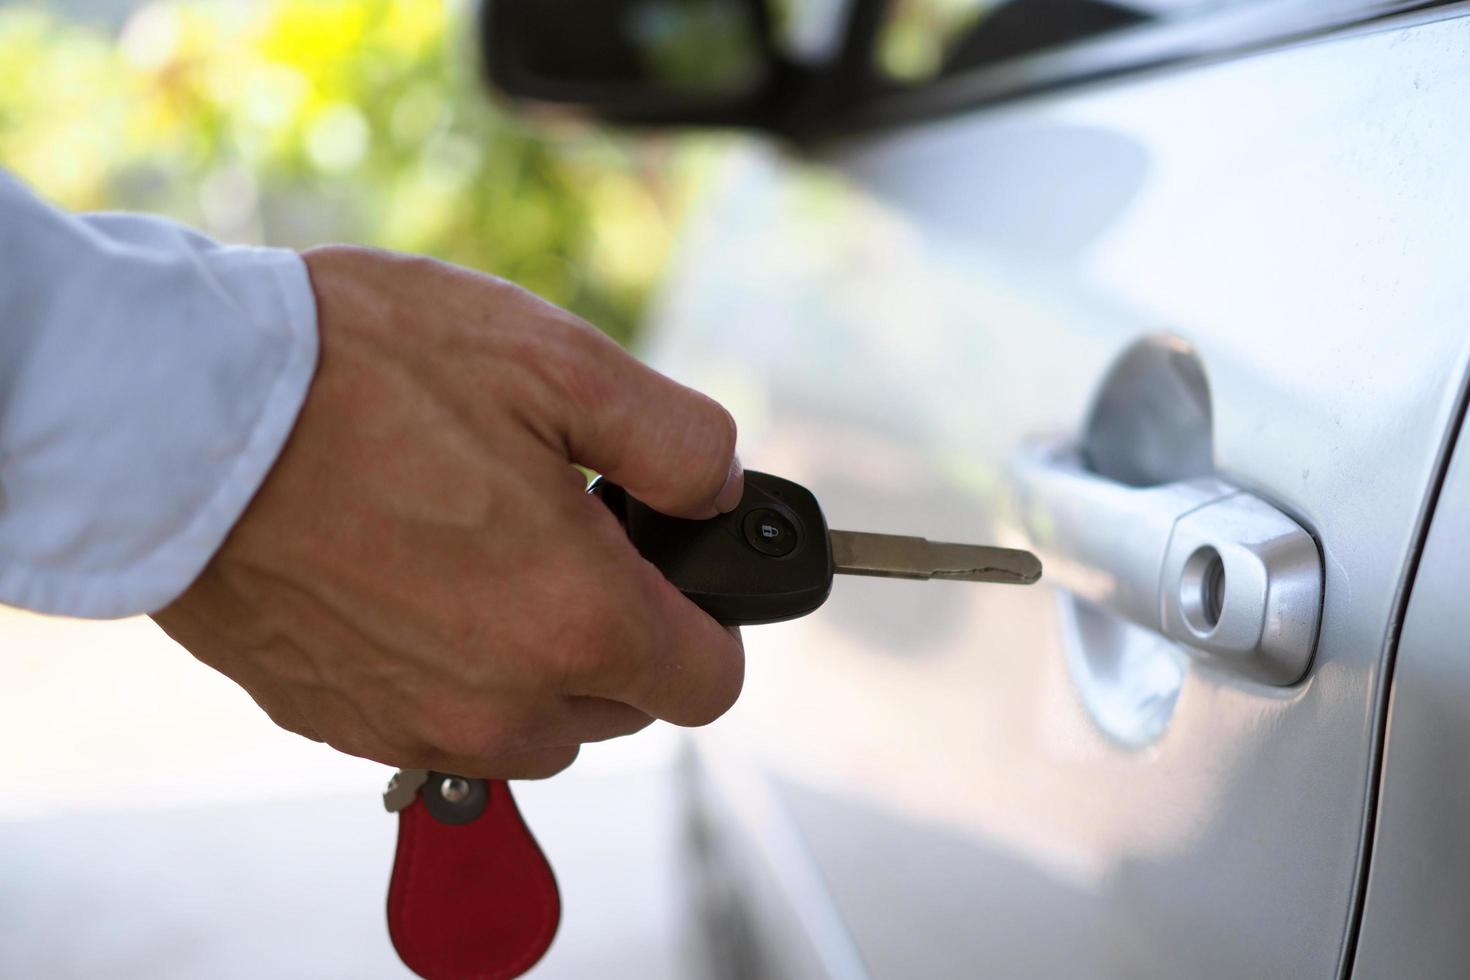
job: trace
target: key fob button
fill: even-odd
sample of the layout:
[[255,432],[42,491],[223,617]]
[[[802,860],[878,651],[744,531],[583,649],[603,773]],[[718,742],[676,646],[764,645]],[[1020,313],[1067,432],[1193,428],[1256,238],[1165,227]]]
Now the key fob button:
[[771,508],[756,508],[745,514],[742,525],[747,544],[762,554],[774,557],[783,557],[790,554],[796,547],[798,534],[795,525],[787,518]]

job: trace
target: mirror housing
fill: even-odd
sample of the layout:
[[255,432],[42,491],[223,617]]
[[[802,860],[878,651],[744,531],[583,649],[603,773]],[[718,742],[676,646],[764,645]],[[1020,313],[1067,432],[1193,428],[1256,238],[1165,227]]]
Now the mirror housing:
[[519,104],[563,107],[579,114],[614,122],[648,125],[689,125],[750,127],[782,132],[804,72],[780,54],[774,42],[765,0],[484,0],[480,26],[487,78],[494,89]]

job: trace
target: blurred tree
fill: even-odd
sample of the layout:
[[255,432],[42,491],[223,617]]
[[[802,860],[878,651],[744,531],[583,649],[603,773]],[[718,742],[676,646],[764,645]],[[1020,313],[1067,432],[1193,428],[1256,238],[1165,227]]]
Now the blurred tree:
[[586,317],[626,343],[666,257],[687,181],[672,180],[684,143],[620,141],[591,126],[534,129],[491,105],[477,81],[476,53],[455,40],[473,33],[443,0],[182,0],[147,3],[131,14],[115,38],[102,28],[66,19],[44,6],[0,7],[0,162],[49,198],[73,209],[124,208],[164,212],[226,239],[301,247],[323,241],[349,241],[423,253],[508,277]]

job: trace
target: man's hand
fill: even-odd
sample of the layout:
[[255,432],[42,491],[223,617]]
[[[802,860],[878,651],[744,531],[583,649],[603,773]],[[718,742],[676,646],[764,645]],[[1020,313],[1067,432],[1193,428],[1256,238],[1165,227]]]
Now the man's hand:
[[682,725],[707,724],[731,706],[742,687],[743,653],[739,640],[679,594],[635,549],[602,503],[587,495],[576,462],[606,474],[655,508],[699,519],[734,508],[743,492],[732,418],[719,405],[641,365],[587,324],[511,284],[433,261],[334,246],[305,253],[318,305],[321,351],[316,379],[279,461],[227,541],[197,581],[154,619],[193,654],[241,684],[279,725],[347,752],[389,764],[496,778],[542,777],[569,766],[580,744],[635,732],[658,718]]

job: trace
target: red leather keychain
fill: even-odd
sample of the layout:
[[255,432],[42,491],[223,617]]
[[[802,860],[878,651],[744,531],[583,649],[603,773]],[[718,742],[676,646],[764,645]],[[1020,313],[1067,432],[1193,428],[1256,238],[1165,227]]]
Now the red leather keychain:
[[388,922],[392,941],[403,963],[425,980],[510,980],[525,973],[541,959],[553,940],[560,918],[560,898],[552,869],[521,816],[506,781],[467,778],[421,770],[403,770],[394,777],[383,797],[388,810],[399,813],[399,830],[395,862],[388,895]]

